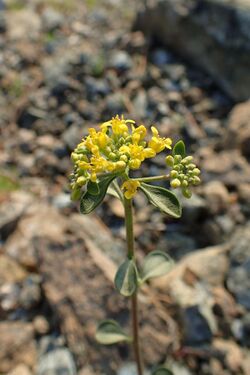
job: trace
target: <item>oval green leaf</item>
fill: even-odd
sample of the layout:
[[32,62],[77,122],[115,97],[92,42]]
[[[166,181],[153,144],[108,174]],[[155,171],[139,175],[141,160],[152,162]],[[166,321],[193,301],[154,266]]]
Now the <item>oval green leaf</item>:
[[107,192],[109,194],[116,198],[117,198],[122,202],[124,202],[123,195],[123,194],[117,182],[118,181],[112,181],[112,182],[109,186]]
[[174,264],[173,260],[171,259],[169,255],[161,251],[156,250],[148,254],[145,258],[142,267],[142,280],[145,281],[151,278],[159,277],[164,275],[168,273],[172,268]]
[[173,154],[176,155],[181,155],[183,159],[186,155],[186,151],[184,142],[181,140],[179,141],[175,144],[175,145],[173,149]]
[[153,374],[151,375],[174,375],[173,372],[168,369],[164,368],[165,367],[161,367],[157,369],[153,372]]
[[162,212],[167,214],[172,217],[176,218],[180,218],[182,212],[181,210],[181,206],[175,194],[168,190],[164,188],[158,186],[150,185],[142,182],[139,188],[147,197],[150,203],[152,203],[155,207],[159,208]]
[[114,282],[116,288],[123,296],[128,297],[132,295],[133,295],[136,290],[138,284],[137,279],[137,271],[136,266],[133,260],[128,259],[120,266],[116,274]]
[[87,191],[92,195],[97,195],[101,192],[100,191],[99,183],[94,182],[90,181],[89,181],[87,185]]
[[130,338],[125,334],[120,326],[116,321],[112,320],[105,320],[100,323],[97,328],[95,336],[97,341],[102,344],[109,345],[117,343],[123,341],[130,341]]
[[83,214],[88,214],[92,212],[98,205],[100,205],[104,198],[106,194],[108,187],[113,180],[117,177],[117,174],[109,174],[111,175],[104,176],[100,178],[100,180],[98,184],[99,192],[100,193],[96,194],[96,187],[95,190],[95,194],[91,193],[92,192],[88,190],[81,196],[80,201],[80,212]]

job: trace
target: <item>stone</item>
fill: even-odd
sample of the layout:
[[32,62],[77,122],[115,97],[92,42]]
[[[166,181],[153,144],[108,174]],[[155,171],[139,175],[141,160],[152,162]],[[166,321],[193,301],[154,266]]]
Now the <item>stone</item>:
[[33,40],[38,38],[41,30],[41,21],[39,15],[35,12],[27,7],[17,11],[13,11],[8,13],[8,17],[6,17],[7,25],[7,29],[8,37],[12,40],[20,40],[33,39]]
[[2,203],[0,209],[0,239],[5,240],[15,229],[19,220],[24,214],[27,209],[28,205],[30,202],[30,196],[23,192],[15,191],[10,195],[8,200]]
[[230,198],[229,193],[227,189],[224,184],[218,181],[210,181],[204,186],[203,190],[203,194],[206,201],[209,212],[213,215],[217,215],[221,213],[225,212],[228,207],[230,202]]
[[249,224],[244,227],[238,230],[233,237],[232,242],[232,250],[230,253],[230,268],[227,277],[227,286],[231,293],[233,293],[238,303],[242,305],[247,309],[250,310],[250,250],[249,246],[250,236],[250,229]]
[[213,342],[213,346],[217,349],[225,353],[226,361],[227,365],[233,373],[238,373],[240,372],[243,359],[243,354],[241,348],[234,342],[230,340],[225,340],[218,338],[216,338]]
[[109,66],[116,69],[117,70],[123,72],[121,71],[125,71],[131,68],[132,66],[132,60],[128,53],[124,51],[115,51],[110,58],[110,61]]
[[45,317],[41,315],[37,315],[34,320],[33,323],[34,329],[36,333],[40,335],[44,335],[48,333],[50,328],[49,323]]
[[0,354],[0,372],[6,373],[12,369],[16,365],[20,363],[32,368],[36,363],[36,346],[34,338],[34,333],[33,329],[32,324],[24,322],[0,322],[0,335],[1,339]]
[[250,7],[248,1],[237,0],[233,1],[229,0],[209,0],[199,1],[193,0],[189,1],[181,0],[154,0],[145,3],[144,7],[138,13],[135,22],[134,29],[143,31],[148,37],[155,38],[162,44],[171,48],[185,58],[195,63],[210,74],[216,81],[234,100],[239,101],[249,99],[249,94],[250,78],[248,73],[250,66],[250,20]]
[[26,278],[27,274],[26,272],[15,260],[4,254],[0,254],[0,285],[2,285],[5,283],[10,283],[23,281]]
[[151,55],[152,62],[156,65],[160,67],[164,66],[166,64],[170,63],[173,59],[172,54],[164,49],[159,48],[155,50],[154,50]]
[[72,355],[68,349],[61,347],[63,348],[58,348],[50,351],[42,356],[39,360],[37,367],[36,375],[56,375],[60,373],[67,375],[77,375],[76,368]]
[[60,13],[54,9],[52,8],[47,7],[42,14],[42,20],[43,26],[46,31],[53,31],[58,28],[62,26],[64,22],[64,16]]
[[[117,375],[137,375],[136,363],[127,363],[123,365],[118,369]],[[146,369],[143,373],[143,375],[148,375],[150,374]]]
[[8,375],[32,375],[31,371],[30,371],[29,367],[25,366],[27,365],[21,364],[17,366],[12,370],[12,371],[7,374]]
[[250,158],[250,100],[247,101],[236,105],[231,112],[229,118],[228,123],[227,130],[225,134],[225,139],[224,144],[225,148],[239,148],[244,156]]
[[194,346],[203,344],[211,342],[212,338],[212,333],[206,320],[199,310],[198,306],[190,306],[182,311],[182,315],[183,333],[184,337],[183,338],[186,345]]

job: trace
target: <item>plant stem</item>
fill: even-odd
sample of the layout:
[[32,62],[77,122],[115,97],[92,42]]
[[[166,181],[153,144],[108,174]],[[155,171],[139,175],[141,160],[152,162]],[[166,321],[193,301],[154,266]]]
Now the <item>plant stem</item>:
[[131,179],[131,180],[135,180],[141,182],[147,182],[160,181],[169,179],[169,174],[165,175],[162,175],[150,177],[146,177],[140,178]]
[[[132,321],[133,339],[134,355],[137,367],[138,375],[143,375],[143,367],[140,347],[139,334],[138,306],[137,291],[136,291],[131,298],[131,307]],[[124,198],[125,218],[126,231],[127,247],[127,254],[130,259],[135,258],[134,245],[133,221],[132,199],[128,199]]]

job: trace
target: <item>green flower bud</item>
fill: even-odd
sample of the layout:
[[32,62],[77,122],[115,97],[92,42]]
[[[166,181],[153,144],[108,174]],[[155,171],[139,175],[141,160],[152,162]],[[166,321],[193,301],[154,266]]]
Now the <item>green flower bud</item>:
[[177,177],[178,177],[179,174],[178,173],[176,170],[172,170],[170,173],[170,177],[173,179]]
[[181,183],[179,179],[176,178],[170,182],[171,187],[176,188],[180,187],[181,185]]
[[181,181],[184,180],[186,176],[184,176],[186,175],[182,173],[181,174],[180,173],[178,177]]
[[111,160],[115,161],[117,159],[117,155],[113,152],[111,152],[108,154],[108,158]]
[[81,195],[81,189],[76,187],[75,190],[74,188],[71,194],[71,198],[74,202],[75,201],[79,199]]
[[184,188],[188,187],[188,185],[189,185],[187,180],[186,179],[182,181],[181,186]]
[[174,158],[174,162],[175,164],[179,164],[180,163],[182,159],[181,155],[175,155]]
[[188,165],[193,159],[193,157],[192,156],[188,156],[184,158],[181,162],[183,165]]
[[123,155],[120,156],[120,160],[125,162],[125,164],[128,160],[128,157],[127,156],[123,154]]
[[198,176],[200,173],[200,169],[196,168],[194,168],[193,171],[192,171],[194,176]]
[[115,164],[116,169],[125,169],[126,167],[126,163],[124,161],[120,160],[121,161],[117,161]]
[[80,187],[84,186],[85,185],[87,181],[85,177],[81,176],[77,178],[76,184]]
[[189,199],[190,197],[191,199],[192,193],[188,188],[183,188],[182,191],[182,193],[184,197]]
[[194,176],[193,179],[193,184],[195,185],[199,185],[201,181],[199,177],[198,176]]
[[172,167],[173,167],[174,163],[174,159],[173,156],[169,155],[165,158],[165,159],[167,166]]
[[187,169],[192,170],[197,167],[196,166],[196,165],[192,163],[188,165],[187,164]]
[[79,158],[78,154],[76,152],[72,152],[71,155],[71,160],[74,162],[76,162]]

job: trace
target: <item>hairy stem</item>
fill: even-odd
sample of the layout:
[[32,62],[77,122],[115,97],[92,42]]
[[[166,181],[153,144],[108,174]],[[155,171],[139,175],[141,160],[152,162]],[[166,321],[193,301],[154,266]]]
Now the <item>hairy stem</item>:
[[[143,375],[143,367],[140,347],[139,334],[138,306],[137,291],[131,298],[131,307],[132,321],[133,339],[134,355],[137,367],[138,375]],[[127,253],[129,258],[135,258],[134,247],[133,221],[132,203],[132,199],[128,199],[124,198],[125,216],[126,233],[127,245]]]

